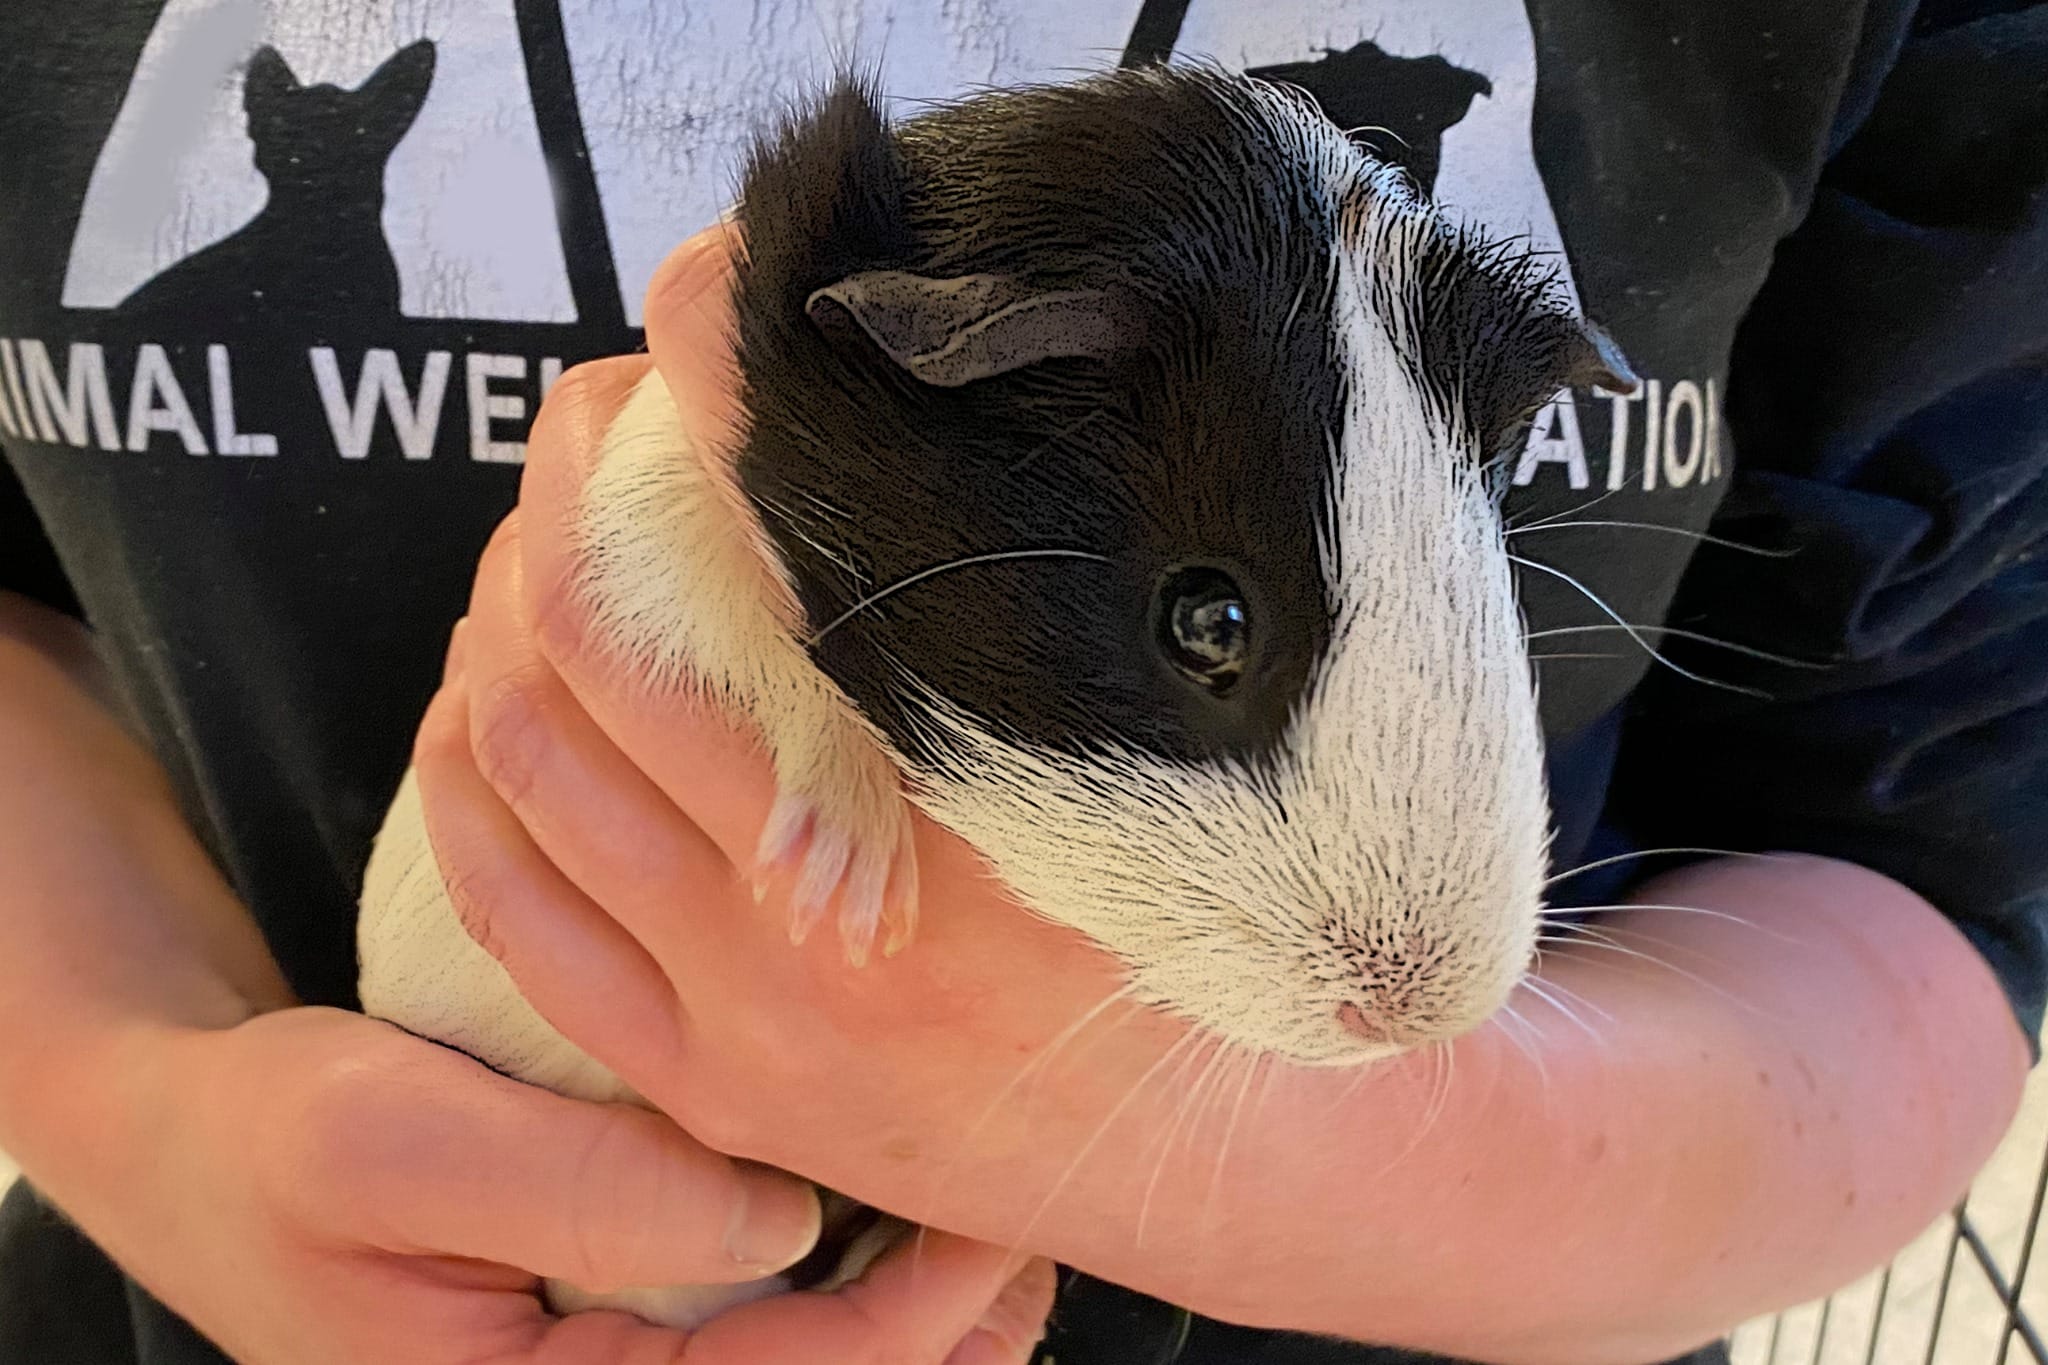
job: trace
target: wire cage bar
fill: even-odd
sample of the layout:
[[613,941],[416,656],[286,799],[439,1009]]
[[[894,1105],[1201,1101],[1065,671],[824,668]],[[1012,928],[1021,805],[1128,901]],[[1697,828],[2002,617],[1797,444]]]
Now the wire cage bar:
[[2037,1248],[2048,1191],[2048,1076],[2036,1073],[2012,1130],[1961,1203],[1885,1266],[1826,1299],[1745,1325],[1730,1340],[1734,1365],[2048,1365],[2048,1272],[2037,1271]]

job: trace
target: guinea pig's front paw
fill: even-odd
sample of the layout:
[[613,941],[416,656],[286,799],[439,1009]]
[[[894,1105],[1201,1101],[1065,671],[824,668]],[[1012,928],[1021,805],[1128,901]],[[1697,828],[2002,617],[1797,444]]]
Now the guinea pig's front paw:
[[857,967],[865,965],[879,929],[884,931],[882,952],[892,957],[909,944],[916,927],[918,907],[917,867],[908,808],[889,769],[885,785],[868,773],[855,780],[783,782],[757,849],[754,879],[758,896],[777,877],[795,875],[789,930],[792,942],[802,944],[836,901],[840,932],[848,960]]

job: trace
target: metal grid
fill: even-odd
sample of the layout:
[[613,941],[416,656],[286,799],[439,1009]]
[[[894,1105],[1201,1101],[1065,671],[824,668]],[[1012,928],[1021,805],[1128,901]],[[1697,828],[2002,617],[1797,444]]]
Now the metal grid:
[[2048,1365],[2048,1271],[2035,1271],[2035,1260],[2048,1260],[2048,1246],[2036,1253],[2048,1188],[2048,1079],[2036,1075],[2011,1132],[1973,1186],[1966,1200],[1880,1271],[1822,1301],[1748,1325],[1734,1335],[1731,1354],[1736,1365]]

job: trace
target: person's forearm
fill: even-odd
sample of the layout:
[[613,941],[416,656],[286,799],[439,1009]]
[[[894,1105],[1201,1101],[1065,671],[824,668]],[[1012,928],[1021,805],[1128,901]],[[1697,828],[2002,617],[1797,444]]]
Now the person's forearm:
[[256,928],[185,825],[160,767],[115,719],[88,637],[75,623],[0,591],[0,915],[0,1142],[32,1176],[56,1176],[106,1155],[90,1151],[102,1096],[92,1083],[130,1038],[153,1029],[229,1027],[256,1012],[290,1003],[290,993]]
[[1640,898],[1711,912],[1635,911],[1608,926],[1616,943],[1672,964],[1664,968],[1614,951],[1582,950],[1546,966],[1545,980],[1582,1025],[1543,1005],[1519,1002],[1531,1026],[1548,1036],[1542,1073],[1496,1030],[1463,1049],[1431,1131],[1404,1154],[1431,1099],[1426,1083],[1366,1085],[1333,1114],[1327,1094],[1268,1097],[1301,1108],[1285,1152],[1233,1151],[1231,1162],[1261,1163],[1242,1219],[1274,1225],[1273,1210],[1314,1210],[1266,1247],[1245,1247],[1242,1303],[1208,1305],[1241,1319],[1524,1365],[1597,1365],[1669,1358],[1753,1314],[1823,1294],[1883,1261],[1957,1198],[2010,1123],[2028,1066],[2023,1039],[1988,968],[1957,932],[1919,898],[1875,874],[1817,859],[1712,863],[1660,880]]

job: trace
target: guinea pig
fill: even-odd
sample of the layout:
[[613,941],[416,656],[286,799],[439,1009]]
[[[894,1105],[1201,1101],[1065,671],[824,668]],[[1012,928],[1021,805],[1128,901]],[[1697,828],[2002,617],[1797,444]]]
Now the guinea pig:
[[[1289,87],[1199,66],[1128,71],[975,97],[892,126],[868,85],[844,80],[758,146],[742,184],[735,298],[744,426],[729,473],[690,449],[658,375],[640,384],[610,430],[577,518],[583,591],[603,644],[675,694],[695,688],[759,727],[780,785],[758,872],[794,874],[794,937],[833,917],[852,963],[911,942],[918,902],[906,802],[969,842],[1026,907],[1089,936],[1125,963],[1136,996],[1250,1051],[1308,1064],[1357,1064],[1469,1031],[1493,1015],[1532,964],[1550,826],[1535,690],[1499,511],[1507,460],[1536,409],[1566,386],[1634,387],[1626,363],[1539,258],[1455,222]],[[549,1030],[463,930],[438,881],[408,776],[371,859],[359,936],[365,1009],[564,1093],[633,1099],[608,1072]],[[681,1324],[784,1283],[667,1290],[601,1300]],[[599,1301],[553,1285],[558,1305]]]

